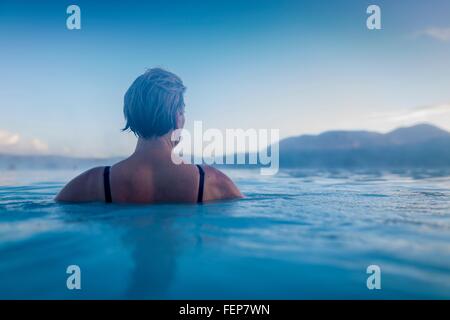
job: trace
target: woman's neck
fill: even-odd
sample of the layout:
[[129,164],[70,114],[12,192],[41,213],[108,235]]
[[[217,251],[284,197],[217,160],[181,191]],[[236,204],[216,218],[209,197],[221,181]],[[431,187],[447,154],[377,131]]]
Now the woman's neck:
[[133,155],[136,156],[145,158],[166,157],[171,155],[174,145],[170,138],[171,134],[167,134],[162,136],[154,138],[148,139],[138,138],[137,144]]

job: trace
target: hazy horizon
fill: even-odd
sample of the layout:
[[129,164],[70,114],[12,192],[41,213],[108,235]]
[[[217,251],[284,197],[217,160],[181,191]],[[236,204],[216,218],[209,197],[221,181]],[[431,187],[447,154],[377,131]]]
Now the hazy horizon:
[[[430,126],[434,128],[442,130],[446,132],[450,135],[450,131],[430,123],[419,123],[409,126],[401,126],[384,132],[371,130],[361,130],[356,129],[352,130],[348,130],[336,129],[326,130],[316,134],[303,134],[290,136],[280,139],[280,142],[284,140],[288,140],[291,138],[298,138],[306,136],[312,136],[317,137],[325,133],[336,132],[352,132],[356,133],[359,132],[378,133],[384,135],[400,129],[408,129],[415,128],[423,126]],[[64,157],[84,159],[108,159],[123,158],[129,156],[129,154],[124,154],[108,156],[82,156],[64,154],[50,153],[22,153],[10,152],[0,149],[0,155],[13,156],[45,156]],[[202,158],[202,155],[192,154],[192,156]],[[226,152],[222,154],[224,156],[235,152],[227,153]],[[265,149],[265,147],[262,147],[261,150]],[[251,151],[256,153],[257,151]],[[1,132],[0,137],[1,139]]]

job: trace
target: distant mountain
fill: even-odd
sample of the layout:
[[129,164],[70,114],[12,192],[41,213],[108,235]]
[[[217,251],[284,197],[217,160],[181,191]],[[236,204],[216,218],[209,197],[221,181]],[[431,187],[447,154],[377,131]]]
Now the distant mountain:
[[366,131],[330,131],[317,135],[304,135],[285,139],[280,142],[280,166],[285,167],[396,167],[450,167],[450,133],[434,126],[427,124],[422,124],[411,127],[400,128],[385,134]]
[[415,126],[403,128],[399,128],[388,133],[385,136],[388,142],[392,144],[417,144],[429,141],[435,139],[446,138],[450,138],[450,133],[437,127],[427,124],[421,124]]

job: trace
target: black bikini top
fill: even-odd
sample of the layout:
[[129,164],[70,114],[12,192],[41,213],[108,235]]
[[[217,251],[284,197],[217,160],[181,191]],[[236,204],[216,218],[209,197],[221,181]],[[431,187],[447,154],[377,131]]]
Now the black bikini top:
[[[103,176],[104,192],[105,198],[105,202],[107,203],[111,203],[112,201],[111,189],[110,182],[110,166],[106,166],[104,169]],[[203,168],[199,165],[196,165],[198,169],[199,173],[199,187],[198,192],[197,203],[201,203],[203,202],[204,180],[204,172]]]

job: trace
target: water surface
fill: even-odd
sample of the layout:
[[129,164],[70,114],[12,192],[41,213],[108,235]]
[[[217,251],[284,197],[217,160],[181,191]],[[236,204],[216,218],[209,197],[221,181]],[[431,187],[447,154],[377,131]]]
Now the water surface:
[[[139,206],[107,205],[99,203],[86,205],[54,203],[53,197],[75,171],[30,171],[0,171],[0,298],[57,298],[61,299],[96,298],[216,299],[267,298],[273,299],[352,298],[361,299],[420,298],[450,298],[450,178],[447,173],[438,171],[358,172],[282,171],[275,177],[261,177],[258,170],[244,170],[228,171],[246,196],[243,200],[200,205],[174,205],[164,204]],[[366,286],[366,267],[373,264],[379,265],[382,271],[382,290],[368,290]],[[66,267],[74,264],[81,267],[81,290],[68,290],[66,286]]]

